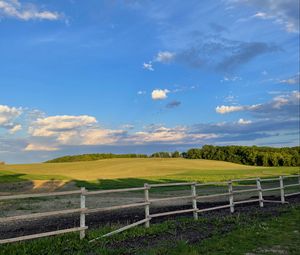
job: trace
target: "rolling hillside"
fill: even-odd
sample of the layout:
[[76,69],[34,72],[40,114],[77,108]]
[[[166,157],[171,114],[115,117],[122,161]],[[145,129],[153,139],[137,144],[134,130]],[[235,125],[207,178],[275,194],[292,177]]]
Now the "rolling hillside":
[[0,182],[14,182],[28,180],[70,180],[85,181],[91,183],[102,182],[107,179],[116,182],[140,183],[148,180],[153,181],[187,181],[191,180],[196,181],[213,181],[226,180],[232,178],[248,177],[265,176],[294,173],[298,172],[298,167],[254,167],[219,161],[206,160],[167,159],[149,158],[137,158],[133,159],[106,159],[102,160],[85,162],[57,163],[47,164],[43,163],[35,164],[3,165],[0,166]]

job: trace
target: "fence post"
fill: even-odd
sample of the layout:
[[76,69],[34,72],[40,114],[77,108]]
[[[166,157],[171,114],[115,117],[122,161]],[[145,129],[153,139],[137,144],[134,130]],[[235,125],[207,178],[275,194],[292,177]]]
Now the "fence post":
[[[81,209],[85,209],[86,208],[85,201],[86,203],[85,194],[86,190],[85,187],[83,187],[81,188],[80,203],[80,207]],[[85,227],[85,214],[86,213],[82,212],[80,214],[80,227]],[[80,233],[80,239],[83,239],[85,236],[85,230],[81,230]]]
[[197,197],[196,187],[196,183],[193,183],[191,186],[191,195],[193,196],[192,199],[192,205],[194,210],[195,208],[195,211],[193,213],[194,220],[198,220],[198,214],[197,210],[198,210],[197,206],[197,202],[196,195]]
[[264,206],[263,199],[262,187],[261,186],[260,178],[257,178],[256,183],[257,183],[257,187],[259,199],[259,203],[260,207],[263,207]]
[[234,205],[233,190],[232,181],[229,181],[228,184],[229,198],[230,208],[230,212],[233,213],[234,211]]
[[[145,219],[147,219],[149,220],[145,222],[145,227],[148,228],[149,228],[150,224],[150,205],[148,204],[149,205],[145,205]],[[144,187],[145,187],[144,194],[145,203],[149,203],[149,190],[150,188],[148,184],[146,183],[145,182]]]
[[284,185],[283,178],[281,175],[279,178],[280,184],[280,188],[281,202],[283,205],[285,202],[285,198]]

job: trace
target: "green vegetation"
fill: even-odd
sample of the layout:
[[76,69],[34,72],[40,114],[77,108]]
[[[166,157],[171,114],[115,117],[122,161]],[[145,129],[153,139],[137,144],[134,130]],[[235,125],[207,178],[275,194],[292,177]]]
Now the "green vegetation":
[[20,255],[69,254],[96,254],[107,255],[130,254],[159,255],[165,254],[170,255],[177,255],[181,254],[190,255],[221,255],[230,254],[234,255],[247,254],[287,254],[294,255],[299,254],[300,244],[300,206],[293,206],[285,207],[275,216],[268,212],[262,213],[258,212],[250,214],[237,214],[225,216],[217,218],[201,218],[197,221],[194,221],[190,218],[182,218],[175,221],[167,221],[161,224],[154,224],[148,229],[143,228],[143,226],[137,227],[111,237],[98,240],[92,243],[87,242],[108,232],[121,226],[114,225],[113,227],[107,226],[97,230],[89,230],[86,239],[79,241],[78,233],[11,244],[1,245],[0,254]]
[[199,149],[191,149],[182,155],[189,159],[204,159],[219,160],[242,164],[248,165],[263,166],[300,166],[300,146],[295,147],[277,148],[270,147],[244,146],[218,146],[206,145]]
[[221,161],[205,160],[201,159],[197,160],[188,160],[180,158],[141,158],[127,159],[119,158],[117,159],[108,159],[96,161],[76,162],[65,163],[37,164],[0,165],[0,183],[9,182],[17,182],[29,180],[56,180],[75,181],[83,185],[92,185],[99,188],[115,188],[140,186],[147,182],[164,182],[187,181],[197,181],[201,182],[214,181],[219,181],[249,177],[262,177],[284,175],[298,173],[299,168],[295,167],[259,167],[242,165]]
[[[177,151],[172,153],[166,152],[157,152],[152,154],[149,158],[181,158],[179,157],[190,159],[204,159],[226,161],[241,164],[257,166],[300,166],[300,146],[294,147],[275,148],[271,147],[243,146],[219,146],[205,145],[200,149],[195,148],[181,153]],[[122,158],[147,158],[148,156],[144,154],[114,154],[110,153],[108,154],[87,154],[70,156],[66,156],[46,161],[46,163],[74,162],[81,161],[90,161],[103,159]]]
[[109,153],[105,154],[101,154],[97,153],[99,154],[86,154],[69,156],[65,156],[53,159],[45,162],[46,163],[57,163],[70,162],[87,161],[91,161],[103,159],[120,158],[147,158],[148,156],[144,154],[115,154]]

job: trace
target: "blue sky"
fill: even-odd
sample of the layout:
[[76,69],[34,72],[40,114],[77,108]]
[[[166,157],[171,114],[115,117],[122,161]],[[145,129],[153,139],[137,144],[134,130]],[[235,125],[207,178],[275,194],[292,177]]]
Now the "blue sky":
[[12,163],[43,161],[60,155],[95,152],[134,153],[150,153],[160,150],[182,150],[207,144],[224,145],[229,144],[277,146],[295,146],[299,144],[299,0],[222,0],[218,1],[178,0],[142,1],[134,0],[79,1],[73,0],[40,1],[28,0],[0,0],[0,160]]

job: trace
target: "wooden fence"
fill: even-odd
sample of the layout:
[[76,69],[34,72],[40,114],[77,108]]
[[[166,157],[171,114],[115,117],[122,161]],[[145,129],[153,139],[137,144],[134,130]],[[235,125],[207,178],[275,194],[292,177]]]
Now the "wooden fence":
[[[151,219],[164,216],[188,213],[193,213],[194,220],[198,220],[198,213],[228,208],[232,214],[235,210],[235,206],[240,204],[258,202],[259,206],[263,207],[265,203],[286,203],[285,198],[290,196],[299,195],[300,191],[292,193],[286,193],[287,189],[300,186],[300,175],[291,175],[287,176],[280,176],[276,178],[260,179],[261,178],[238,179],[225,182],[216,182],[204,183],[190,182],[176,183],[154,184],[144,184],[144,187],[120,189],[89,191],[84,188],[79,190],[47,193],[0,196],[0,201],[18,199],[33,198],[55,196],[80,195],[80,208],[56,211],[29,214],[25,215],[5,217],[0,218],[0,223],[32,219],[78,213],[80,216],[80,226],[78,227],[48,232],[0,240],[0,244],[10,243],[20,241],[56,235],[73,232],[80,232],[80,239],[85,238],[85,232],[88,228],[85,222],[85,218],[86,214],[121,209],[140,207],[144,207],[145,213],[145,218],[141,220],[106,234],[90,241],[90,243],[100,238],[106,237],[123,231],[138,225],[144,224],[147,229],[150,225]],[[86,196],[93,195],[99,195],[115,193],[131,192],[132,191],[144,191],[144,202],[100,208],[96,208],[90,209],[86,207]],[[186,200],[191,201],[192,205],[191,209],[178,210],[152,214],[150,212],[150,206],[157,202],[170,201],[173,200]],[[175,187],[178,186],[186,186],[191,188],[191,195],[163,198],[150,198],[150,190],[162,187]],[[201,199],[214,198],[220,197],[227,197],[229,204],[208,208],[198,209],[197,204]],[[223,193],[204,195],[197,195],[197,187],[209,186],[212,185],[227,185],[228,192]],[[250,192],[257,192],[258,198],[245,200],[235,200],[235,195]],[[280,191],[280,200],[268,200],[264,199],[263,193],[268,191]],[[242,183],[245,182],[256,182],[255,188],[249,189],[242,189],[238,190],[234,189],[236,183]],[[278,182],[279,186],[270,188],[263,188],[263,182]],[[297,178],[297,183],[289,184],[285,184],[284,180],[289,178]]]

